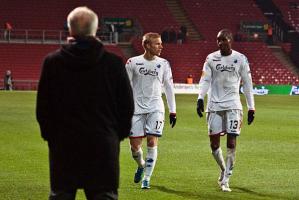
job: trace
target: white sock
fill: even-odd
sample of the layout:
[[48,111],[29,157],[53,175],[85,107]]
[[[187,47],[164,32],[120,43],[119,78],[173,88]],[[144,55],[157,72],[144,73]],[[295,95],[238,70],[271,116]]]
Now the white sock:
[[236,152],[235,148],[227,148],[226,164],[226,173],[224,173],[228,176],[232,175],[232,171],[234,167],[235,163]]
[[139,150],[135,152],[131,149],[133,159],[135,160],[139,168],[140,167],[144,167],[145,163],[144,159],[143,158],[143,152],[141,148]]
[[156,163],[158,151],[157,153],[157,146],[154,147],[147,147],[148,152],[147,153],[145,167],[144,176],[143,180],[150,180],[150,178],[152,174]]
[[223,156],[221,147],[220,147],[214,151],[212,151],[212,154],[217,163],[222,171],[225,171],[225,164]]

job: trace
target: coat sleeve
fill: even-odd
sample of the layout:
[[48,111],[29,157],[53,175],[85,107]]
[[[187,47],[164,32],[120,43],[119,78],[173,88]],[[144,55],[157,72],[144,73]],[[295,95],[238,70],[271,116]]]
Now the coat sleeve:
[[49,82],[49,72],[48,74],[49,62],[47,58],[43,61],[42,70],[38,86],[37,96],[36,103],[36,117],[40,127],[41,135],[44,140],[48,140],[50,136],[51,121],[50,117],[49,94],[49,86],[48,88]]
[[128,137],[130,133],[132,117],[134,112],[134,105],[133,94],[129,78],[125,67],[123,63],[120,60],[119,67],[119,73],[117,99],[117,108],[119,116],[119,136],[120,140],[122,140],[127,137]]

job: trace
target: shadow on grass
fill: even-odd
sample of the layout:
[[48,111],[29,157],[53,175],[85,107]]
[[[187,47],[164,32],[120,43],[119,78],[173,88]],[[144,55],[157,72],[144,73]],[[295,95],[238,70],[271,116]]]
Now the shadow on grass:
[[176,195],[182,197],[186,199],[224,199],[228,200],[229,199],[238,199],[241,197],[237,195],[238,191],[242,193],[246,193],[246,194],[251,196],[251,198],[256,199],[289,199],[289,198],[273,195],[264,194],[253,191],[246,188],[238,187],[233,187],[233,192],[231,193],[226,193],[226,195],[220,191],[216,193],[214,194],[216,195],[208,194],[200,194],[196,192],[192,192],[182,191],[171,189],[164,186],[154,185],[152,185],[152,189],[157,190],[170,194]]
[[152,189],[156,189],[162,192],[163,192],[176,195],[179,196],[190,199],[199,199],[203,196],[201,196],[199,194],[191,192],[181,191],[171,189],[167,188],[164,186],[160,186],[152,185]]
[[264,194],[253,191],[246,188],[238,187],[233,187],[231,188],[235,190],[234,191],[238,190],[248,194],[263,198],[276,199],[287,199],[289,198],[274,195]]

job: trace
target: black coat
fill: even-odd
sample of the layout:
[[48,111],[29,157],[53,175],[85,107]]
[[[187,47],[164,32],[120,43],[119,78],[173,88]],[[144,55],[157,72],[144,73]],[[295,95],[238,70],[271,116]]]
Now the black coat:
[[117,189],[119,180],[119,147],[120,141],[129,136],[134,106],[131,86],[123,63],[121,58],[113,54],[106,51],[100,41],[91,37],[90,38],[78,39],[68,44],[64,45],[58,50],[48,55],[44,61],[38,89],[36,111],[37,119],[39,123],[42,137],[48,141],[50,161],[50,176],[52,189],[86,188],[95,189]]

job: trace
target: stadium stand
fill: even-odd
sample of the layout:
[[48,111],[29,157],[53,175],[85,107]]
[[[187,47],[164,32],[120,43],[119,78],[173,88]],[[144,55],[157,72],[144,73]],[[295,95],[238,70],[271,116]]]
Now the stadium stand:
[[[54,45],[32,44],[0,44],[0,75],[3,77],[6,70],[11,70],[13,77],[15,81],[14,88],[17,89],[25,89],[29,88],[36,89],[36,84],[40,74],[41,66],[43,59],[48,53],[53,51],[59,48],[59,45]],[[121,56],[125,61],[125,57],[119,47],[115,45],[106,45],[105,48],[109,51]],[[3,87],[3,82],[1,82],[0,87]]]
[[254,21],[267,22],[267,20],[262,13],[253,0],[242,1],[226,0],[215,0],[211,1],[205,0],[181,0],[181,3],[187,14],[199,31],[207,41],[215,41],[215,35],[219,30],[223,28],[227,28],[231,30],[235,34],[239,29],[241,21]]
[[[164,1],[157,0],[147,1],[142,1],[142,7],[140,0],[128,0],[124,1],[110,0],[109,2],[101,0],[82,0],[74,1],[70,0],[58,1],[50,1],[45,4],[43,1],[24,0],[5,0],[1,1],[5,8],[0,9],[1,13],[0,23],[10,22],[14,29],[30,29],[63,30],[67,14],[70,10],[77,6],[85,5],[94,9],[101,17],[130,18],[135,19],[144,32],[152,31],[161,33],[164,28],[170,26],[179,27],[178,23],[171,14]],[[204,37],[206,41],[193,41],[182,45],[174,44],[164,44],[163,57],[170,61],[172,67],[175,83],[185,83],[188,76],[192,75],[195,84],[199,81],[203,64],[207,55],[217,49],[216,42],[216,35],[219,30],[225,27],[231,29],[235,34],[239,29],[240,21],[258,21],[267,23],[267,19],[263,15],[253,0],[236,1],[232,0],[180,0],[181,5],[184,9],[192,22]],[[0,43],[0,76],[8,69],[12,70],[14,79],[23,80],[32,80],[37,81],[39,77],[41,63],[44,56],[51,51],[58,48],[58,44],[54,45],[44,44],[24,44]],[[263,42],[235,42],[233,47],[247,56],[250,63],[253,75],[253,80],[255,84],[298,84],[298,78],[287,69],[272,53]],[[107,49],[119,55],[125,60],[127,59],[121,50],[117,45],[106,45]],[[137,39],[133,41],[133,46],[138,54],[143,53],[140,40]],[[282,48],[288,53],[291,49],[290,44],[282,44]],[[274,0],[275,3],[280,2],[285,2],[282,0]]]
[[280,45],[284,52],[288,55],[290,54],[291,50],[291,43],[281,43]]
[[[216,43],[196,42],[188,43],[183,45],[171,44],[164,44],[161,56],[165,58],[170,62],[174,79],[174,82],[179,83],[185,83],[187,76],[192,75],[194,82],[198,82],[199,80],[202,68],[205,58],[211,51],[216,49]],[[140,54],[144,53],[141,45],[141,41],[135,40],[133,43],[134,50]]]
[[[254,84],[298,84],[299,82],[298,78],[284,66],[280,62],[272,53],[270,49],[263,43],[257,42],[235,42],[233,46],[235,50],[239,51],[247,56],[250,63]],[[199,81],[202,69],[206,56],[217,49],[216,42],[199,41],[182,45],[170,44],[164,44],[164,48],[162,52],[162,57],[165,57],[170,63],[172,67],[174,82],[179,83],[185,83],[188,76],[192,75],[195,84]],[[138,53],[142,53],[143,51],[139,41],[137,40],[133,42],[133,46]]]
[[176,27],[180,27],[174,19],[164,1],[156,0],[147,1],[131,0],[122,1],[116,0],[103,1],[103,0],[79,0],[75,1],[71,0],[56,1],[58,0],[48,1],[46,4],[44,1],[24,0],[2,0],[0,4],[5,5],[5,9],[1,9],[1,22],[5,23],[7,21],[11,22],[16,29],[39,29],[58,30],[62,30],[66,21],[67,14],[75,7],[84,5],[92,8],[99,14],[101,18],[106,17],[111,17],[130,18],[137,19],[138,23],[142,26],[144,32],[152,31],[159,32],[167,26],[172,25]]
[[279,8],[282,13],[284,21],[294,28],[298,33],[299,31],[299,0],[273,0],[273,1],[278,8],[279,6]]
[[234,46],[235,49],[243,53],[247,56],[250,63],[253,79],[254,84],[299,84],[298,76],[295,75],[288,69],[274,56],[269,48],[265,44],[257,42],[256,43],[250,42],[244,42],[240,43],[235,43]]

